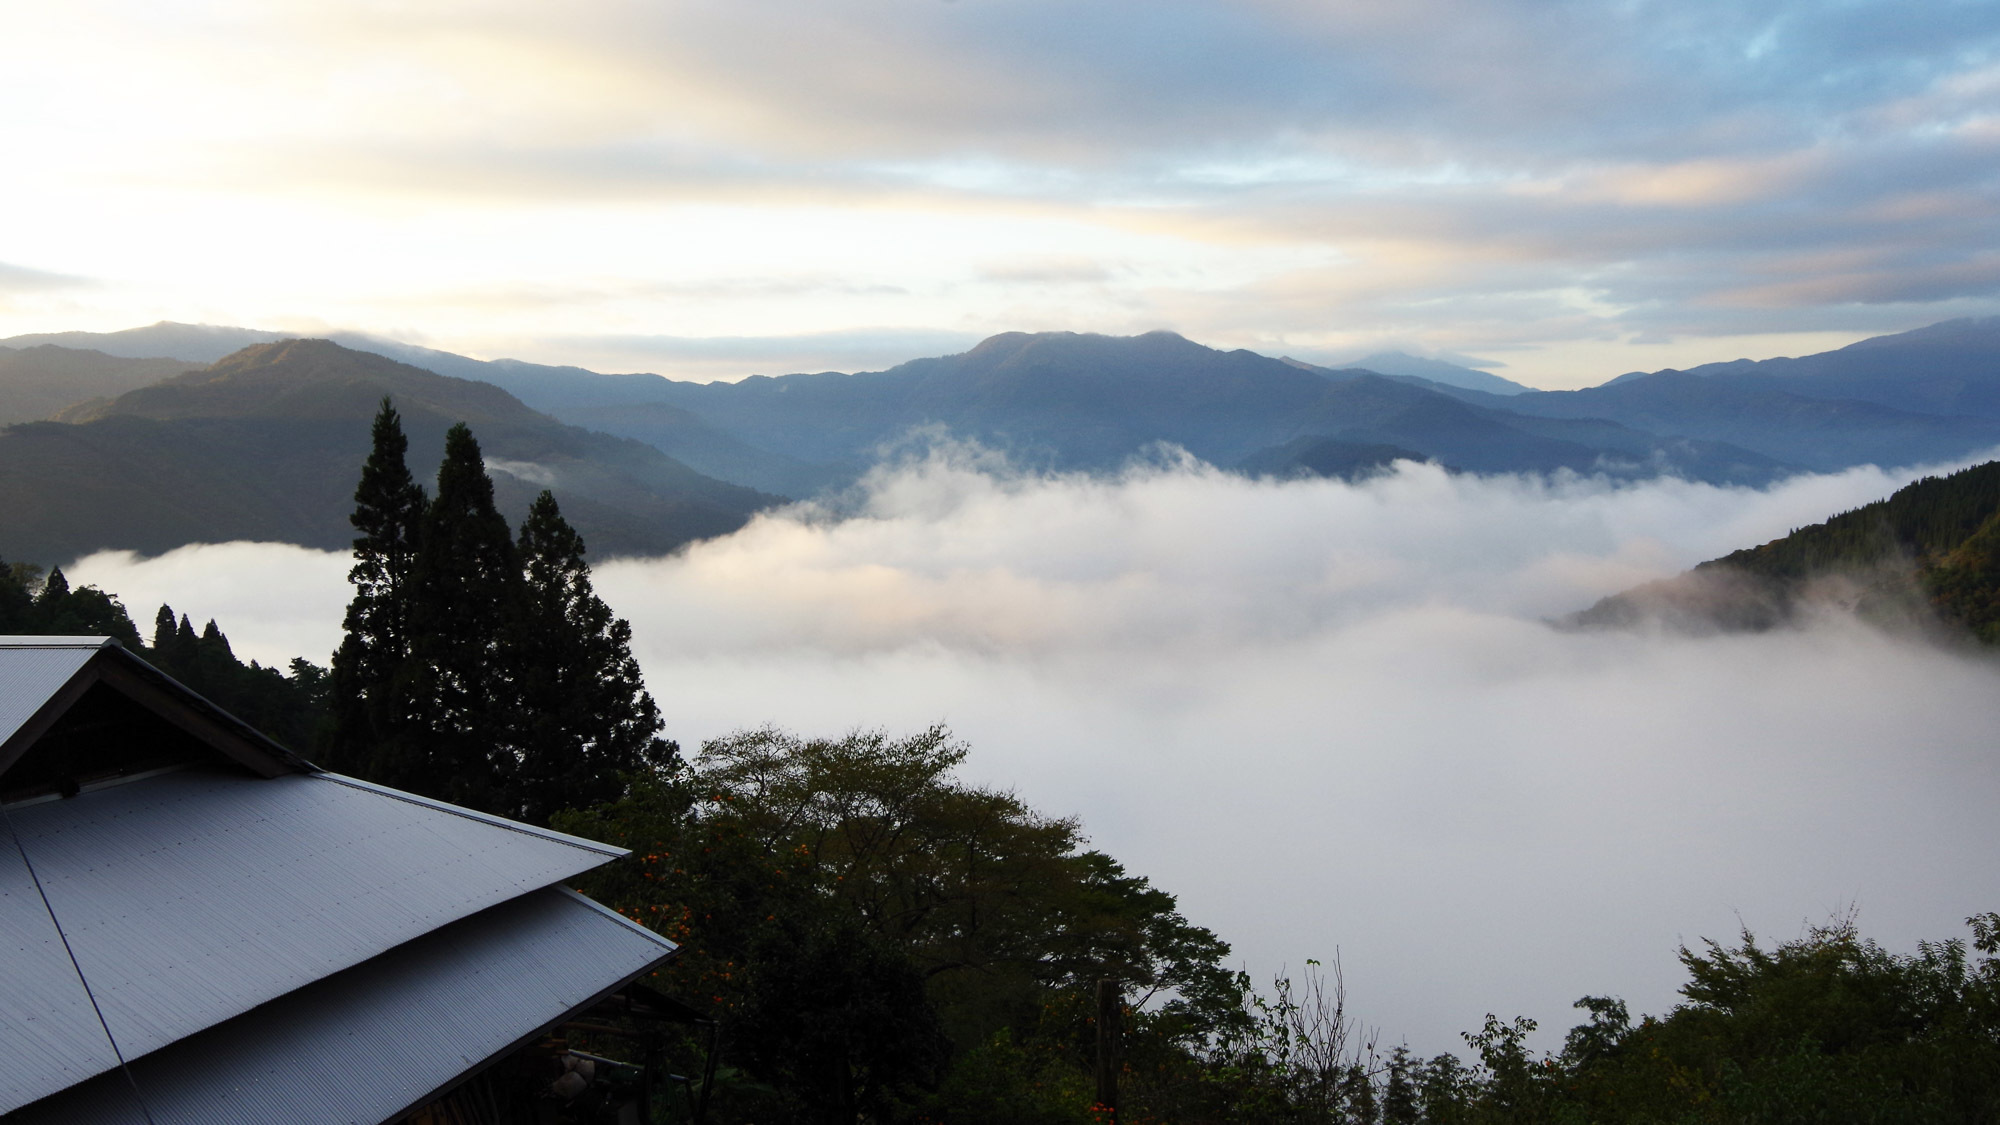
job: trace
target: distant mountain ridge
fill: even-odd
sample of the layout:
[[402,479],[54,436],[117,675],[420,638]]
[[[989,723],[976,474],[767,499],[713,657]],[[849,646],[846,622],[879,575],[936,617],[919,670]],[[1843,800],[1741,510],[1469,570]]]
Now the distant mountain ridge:
[[1466,391],[1447,392],[1468,402],[1547,418],[1606,419],[1649,433],[1669,433],[1732,444],[1790,464],[1830,472],[1865,463],[1889,466],[1942,462],[2000,445],[2000,419],[1921,414],[1868,401],[1798,395],[1760,380],[1708,379],[1689,372],[1667,371],[1577,391],[1535,391],[1503,398]]
[[118,396],[77,405],[55,420],[0,429],[0,555],[12,560],[64,561],[100,548],[154,553],[193,542],[262,539],[338,550],[355,534],[346,521],[360,467],[369,450],[368,424],[383,396],[393,396],[411,439],[411,469],[423,481],[441,458],[445,428],[466,420],[482,442],[501,508],[517,519],[541,488],[552,488],[595,555],[661,554],[695,539],[728,533],[777,498],[701,475],[645,444],[571,427],[530,409],[499,387],[441,375],[325,341],[290,340],[250,346],[215,363]]
[[649,399],[672,405],[756,447],[818,464],[866,463],[875,448],[916,426],[934,424],[1001,449],[1030,467],[1091,470],[1115,467],[1154,443],[1170,442],[1213,464],[1232,468],[1304,436],[1397,446],[1476,472],[1571,470],[1629,476],[1679,470],[1708,479],[1753,482],[1784,474],[1790,467],[1771,458],[1710,442],[1663,439],[1610,423],[1570,426],[1469,405],[1410,379],[1394,379],[1365,371],[1329,371],[1244,351],[1219,352],[1165,331],[1131,338],[1069,333],[1002,333],[959,355],[915,360],[881,372],[800,374],[703,385],[668,381],[642,386]]
[[163,321],[155,324],[110,332],[71,331],[17,335],[0,341],[0,346],[19,348],[50,346],[95,351],[122,358],[168,358],[205,366],[246,347],[300,336],[296,334],[233,327]]
[[1392,377],[1420,379],[1428,383],[1501,395],[1521,394],[1536,389],[1481,370],[1441,360],[1410,355],[1399,351],[1374,353],[1331,366],[1316,365],[1322,370],[1360,369]]
[[[1470,472],[1577,472],[1636,478],[1664,473],[1717,483],[1758,484],[1799,471],[1941,463],[2000,447],[2000,320],[1949,322],[1816,356],[1631,375],[1583,391],[1539,392],[1470,368],[1391,352],[1365,358],[1390,372],[1328,367],[1202,346],[1166,331],[1125,338],[1073,333],[1002,333],[961,354],[913,360],[884,371],[754,376],[735,383],[689,383],[647,374],[610,374],[510,360],[485,361],[371,337],[341,335],[337,342],[439,373],[493,384],[561,421],[646,443],[704,474],[776,495],[800,497],[853,480],[911,428],[929,426],[1002,449],[1030,468],[1073,470],[1112,468],[1156,442],[1173,443],[1216,465],[1278,476],[1313,471],[1309,463],[1286,458],[1314,445],[1390,446]],[[63,341],[117,352],[176,347],[191,355],[269,332],[163,324],[119,333],[17,337],[0,345]]]
[[[1687,369],[1685,374],[1720,383],[1787,393],[1809,398],[1857,401],[1920,414],[1975,417],[2000,420],[2000,317],[1952,319],[1906,332],[1868,338],[1842,348],[1803,357],[1709,363]],[[1676,372],[1628,373],[1613,382],[1638,382]]]
[[51,418],[60,411],[88,398],[116,395],[180,373],[193,365],[178,359],[154,357],[120,357],[97,351],[42,344],[14,348],[0,347],[0,425]]

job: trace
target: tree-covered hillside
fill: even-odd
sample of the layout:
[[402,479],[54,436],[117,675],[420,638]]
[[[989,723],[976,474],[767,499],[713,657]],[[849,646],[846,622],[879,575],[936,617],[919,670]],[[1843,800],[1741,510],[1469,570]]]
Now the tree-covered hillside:
[[1884,499],[1795,531],[1779,539],[1700,564],[1687,574],[1610,597],[1568,620],[1577,625],[1619,625],[1650,619],[1723,628],[1766,628],[1789,618],[1799,606],[1822,595],[1845,603],[1866,617],[1881,623],[1934,619],[1990,644],[2000,642],[2000,462],[1989,462],[1943,477],[1925,477]]
[[0,635],[51,636],[108,636],[217,705],[291,748],[306,751],[319,735],[326,717],[327,670],[304,659],[293,659],[286,670],[240,661],[214,619],[198,633],[190,619],[164,604],[157,610],[150,642],[142,636],[122,602],[114,594],[91,586],[73,587],[59,568],[45,572],[38,565],[0,562]]

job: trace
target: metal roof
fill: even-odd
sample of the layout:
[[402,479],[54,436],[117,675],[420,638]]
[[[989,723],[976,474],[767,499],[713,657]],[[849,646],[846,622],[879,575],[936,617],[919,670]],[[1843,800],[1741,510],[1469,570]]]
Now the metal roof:
[[132,1085],[120,1073],[108,1073],[16,1112],[9,1125],[147,1125],[131,1089],[136,1084],[156,1125],[380,1123],[425,1103],[479,1064],[528,1040],[574,1011],[621,987],[672,954],[673,944],[570,891],[552,887],[490,908],[132,1063]]
[[[109,1027],[129,1061],[479,911],[598,866],[624,851],[325,774],[291,774],[269,778],[184,768],[85,791],[72,799],[21,803],[6,810]],[[0,977],[0,1044],[8,1045],[0,1113],[20,1104],[26,1092],[76,1080],[79,1068],[112,1066],[100,1028],[77,1018],[72,971],[45,926],[47,915],[9,841],[0,838],[0,951],[11,954]],[[34,969],[10,957],[15,948],[38,959]]]
[[4,1004],[0,1004],[0,1060],[0,1111],[40,1098],[116,1065],[115,1056],[49,917],[11,838],[0,830],[0,965],[5,967]]
[[309,762],[123,648],[115,639],[103,637],[0,636],[0,773],[4,773],[36,739],[92,685],[101,682],[257,773],[268,776],[316,769]]
[[9,637],[0,637],[0,648],[7,650],[6,659],[0,661],[0,743],[4,743],[31,720],[109,641],[103,638],[49,637]]

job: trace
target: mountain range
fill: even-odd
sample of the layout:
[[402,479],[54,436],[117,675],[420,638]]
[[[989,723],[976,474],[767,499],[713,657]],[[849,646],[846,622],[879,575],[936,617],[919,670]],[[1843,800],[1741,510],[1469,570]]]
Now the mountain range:
[[[1203,346],[1166,331],[1125,338],[1073,333],[1004,333],[958,355],[913,360],[884,371],[800,373],[713,384],[465,356],[353,333],[305,343],[258,330],[165,323],[121,332],[44,334],[0,340],[0,425],[0,491],[13,505],[0,552],[42,558],[109,545],[150,551],[201,539],[260,536],[325,546],[344,543],[346,498],[375,400],[394,394],[427,458],[449,421],[468,420],[486,445],[505,502],[518,510],[532,491],[550,482],[597,554],[653,553],[737,526],[759,507],[848,484],[913,432],[975,440],[1034,470],[1108,471],[1164,443],[1239,473],[1280,476],[1362,474],[1404,457],[1474,473],[1571,471],[1634,479],[1669,474],[1713,483],[1759,485],[1796,472],[1951,462],[2000,446],[2000,319],[1952,321],[1814,356],[1628,375],[1582,391],[1541,391],[1447,362],[1385,352],[1343,369]],[[57,479],[73,482],[62,503],[37,501]]]
[[215,362],[115,395],[74,404],[50,419],[0,429],[0,556],[17,561],[58,562],[107,547],[155,553],[189,543],[254,539],[342,549],[355,535],[346,518],[362,461],[370,450],[369,423],[383,397],[393,397],[409,434],[411,467],[421,481],[442,456],[444,431],[457,420],[469,423],[482,444],[501,508],[517,520],[543,487],[555,490],[566,515],[598,555],[665,553],[693,539],[728,533],[777,498],[701,475],[643,443],[569,426],[532,410],[493,385],[452,378],[324,341],[293,340],[253,345]]

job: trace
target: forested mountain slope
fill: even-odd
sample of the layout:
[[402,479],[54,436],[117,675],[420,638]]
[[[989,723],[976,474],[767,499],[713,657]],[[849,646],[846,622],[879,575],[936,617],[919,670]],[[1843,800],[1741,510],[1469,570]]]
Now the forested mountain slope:
[[65,408],[91,398],[113,396],[181,373],[195,364],[171,358],[125,358],[100,352],[45,345],[20,348],[0,347],[0,425],[51,418]]
[[1788,621],[1805,605],[1823,601],[1843,605],[1880,624],[1941,624],[1953,631],[1964,631],[1989,644],[2000,643],[2000,462],[1989,462],[1943,477],[1926,477],[1879,501],[1797,530],[1780,539],[1700,564],[1688,573],[1607,598],[1566,621],[1580,626],[1625,625],[1651,620],[1684,627],[1719,629],[1763,629]]
[[0,503],[10,516],[0,528],[0,556],[57,563],[103,547],[157,552],[192,542],[262,539],[341,549],[354,535],[346,520],[360,464],[369,450],[369,422],[384,395],[393,396],[411,438],[411,461],[421,475],[441,458],[444,430],[461,419],[472,425],[487,452],[501,506],[516,520],[541,489],[551,487],[598,556],[665,552],[696,538],[728,533],[774,498],[703,476],[644,444],[567,426],[530,409],[498,387],[440,375],[324,341],[291,341],[254,345],[203,368],[119,396],[74,406],[57,420],[0,429]]

